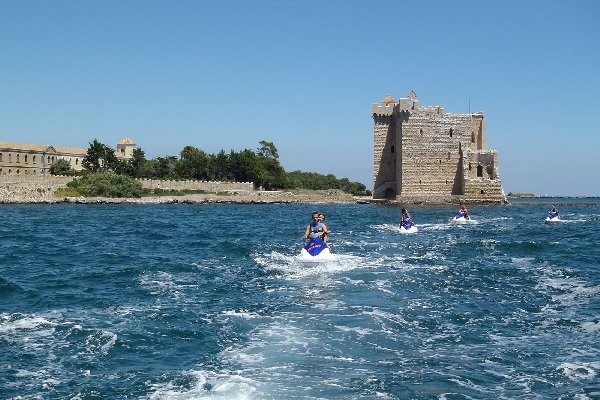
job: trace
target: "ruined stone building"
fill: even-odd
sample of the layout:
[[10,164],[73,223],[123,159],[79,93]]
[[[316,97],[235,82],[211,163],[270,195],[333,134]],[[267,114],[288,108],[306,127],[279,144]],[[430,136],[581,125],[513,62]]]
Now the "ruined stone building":
[[[62,147],[51,145],[44,145],[26,144],[6,142],[0,142],[0,174],[33,175],[44,175],[48,173],[51,165],[60,159],[64,159],[68,161],[73,170],[78,171],[83,170],[82,161],[87,155],[87,149]],[[133,159],[132,152],[137,146],[131,139],[125,138],[118,143],[115,153],[116,157],[120,159]]]
[[374,123],[374,183],[373,198],[404,200],[428,199],[442,201],[453,201],[460,200],[485,203],[501,203],[504,199],[499,173],[498,156],[496,150],[486,150],[486,122],[483,113],[461,114],[447,114],[441,106],[421,106],[414,91],[410,91],[407,98],[402,98],[397,101],[389,96],[380,104],[374,104],[372,111]]

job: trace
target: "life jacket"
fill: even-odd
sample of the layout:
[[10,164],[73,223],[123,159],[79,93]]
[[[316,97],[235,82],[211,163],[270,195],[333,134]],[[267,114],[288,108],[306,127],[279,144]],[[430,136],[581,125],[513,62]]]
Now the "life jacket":
[[324,231],[323,225],[320,221],[315,225],[314,226],[312,222],[309,226],[310,228],[310,237],[313,238],[318,237],[322,238],[325,232]]

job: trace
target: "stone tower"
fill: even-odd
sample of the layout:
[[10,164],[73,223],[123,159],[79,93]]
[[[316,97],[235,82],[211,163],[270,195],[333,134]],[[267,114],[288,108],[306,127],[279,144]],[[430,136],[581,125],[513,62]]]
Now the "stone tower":
[[500,203],[504,201],[498,166],[498,153],[494,150],[486,150],[486,122],[483,113],[461,114],[448,114],[441,106],[425,107],[420,105],[416,93],[412,90],[406,98],[402,98],[397,101],[391,96],[386,97],[381,104],[374,104],[372,111],[374,126],[374,183],[373,198],[378,199],[414,200],[427,199],[443,202],[457,200],[486,203]]
[[117,158],[125,160],[129,160],[133,159],[133,152],[137,147],[135,142],[129,138],[124,138],[117,144],[117,148],[115,154]]

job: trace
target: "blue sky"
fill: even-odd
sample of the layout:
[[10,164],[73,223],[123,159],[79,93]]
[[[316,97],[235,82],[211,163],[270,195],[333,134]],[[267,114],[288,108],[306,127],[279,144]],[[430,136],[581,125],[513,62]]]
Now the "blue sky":
[[600,13],[599,1],[264,1],[55,1],[0,0],[0,141],[5,141],[87,148],[93,137],[113,147],[123,138],[130,137],[151,157],[177,155],[184,146],[193,145],[210,153],[256,147],[262,139],[275,143],[284,169],[331,173],[373,186],[373,124],[370,108],[389,94],[398,99],[414,89],[423,105],[440,105],[452,113],[483,110],[488,124],[488,146],[500,154],[500,173],[505,191],[555,195],[600,195]]

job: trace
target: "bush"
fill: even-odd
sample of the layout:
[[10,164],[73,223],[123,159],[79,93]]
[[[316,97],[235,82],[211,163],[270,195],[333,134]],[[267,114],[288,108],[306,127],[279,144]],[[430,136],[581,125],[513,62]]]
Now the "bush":
[[117,174],[113,172],[100,172],[98,173],[89,173],[68,183],[66,187],[76,190],[81,196],[92,197],[98,197],[137,198],[141,197],[143,191],[141,183],[128,176]]

